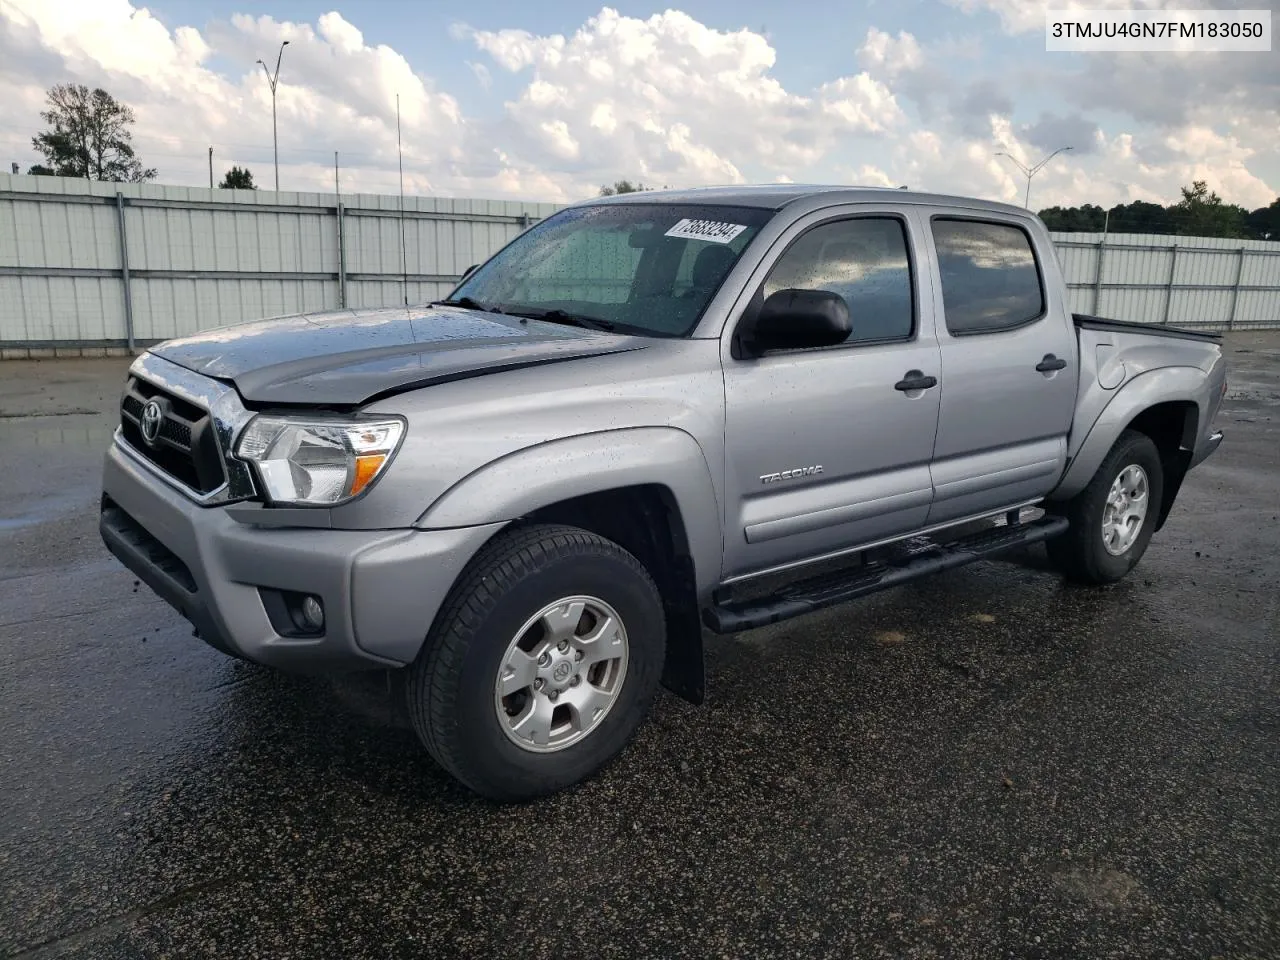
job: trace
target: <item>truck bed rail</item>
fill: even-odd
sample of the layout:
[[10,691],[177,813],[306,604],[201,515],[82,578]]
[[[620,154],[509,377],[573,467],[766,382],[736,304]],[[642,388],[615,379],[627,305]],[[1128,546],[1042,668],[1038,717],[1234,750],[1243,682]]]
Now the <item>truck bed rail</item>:
[[1124,333],[1140,333],[1148,335],[1189,339],[1220,343],[1223,338],[1218,333],[1195,331],[1162,325],[1110,319],[1080,314],[1071,314],[1076,327],[1098,330],[1107,330]]

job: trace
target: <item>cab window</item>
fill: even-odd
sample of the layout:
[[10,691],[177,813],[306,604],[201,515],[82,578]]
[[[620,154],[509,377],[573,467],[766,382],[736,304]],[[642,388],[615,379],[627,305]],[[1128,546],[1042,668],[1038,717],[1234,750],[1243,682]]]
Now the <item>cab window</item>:
[[784,289],[822,290],[835,293],[844,299],[850,314],[851,332],[845,343],[910,339],[914,331],[914,309],[912,272],[903,222],[893,217],[869,217],[843,220],[820,225],[802,234],[777,261],[763,287],[763,297]]
[[1029,235],[1020,228],[1009,224],[939,218],[933,220],[932,229],[939,265],[947,330],[954,335],[991,333],[1016,328],[1035,320],[1044,314],[1045,307],[1039,269]]

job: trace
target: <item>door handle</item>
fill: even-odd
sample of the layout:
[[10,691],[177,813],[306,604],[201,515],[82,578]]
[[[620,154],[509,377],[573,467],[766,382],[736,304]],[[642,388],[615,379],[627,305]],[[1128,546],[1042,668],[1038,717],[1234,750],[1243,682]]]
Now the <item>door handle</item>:
[[924,390],[936,386],[938,382],[936,377],[924,375],[921,370],[910,370],[905,374],[903,379],[894,384],[894,389],[903,392]]
[[1049,353],[1037,364],[1035,369],[1039,372],[1044,373],[1052,372],[1064,369],[1067,365],[1066,359],[1057,358],[1054,354]]

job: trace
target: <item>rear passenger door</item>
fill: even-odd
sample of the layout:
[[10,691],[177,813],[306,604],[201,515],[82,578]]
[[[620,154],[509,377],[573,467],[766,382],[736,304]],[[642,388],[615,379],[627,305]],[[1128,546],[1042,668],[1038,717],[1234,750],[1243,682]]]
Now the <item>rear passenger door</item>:
[[930,217],[928,236],[932,247],[942,372],[939,423],[932,468],[934,498],[928,523],[942,523],[1036,499],[1052,490],[1064,468],[1078,375],[1074,329],[1064,314],[1065,305],[1046,288],[1045,274],[1024,220],[995,214],[979,217],[959,212]]

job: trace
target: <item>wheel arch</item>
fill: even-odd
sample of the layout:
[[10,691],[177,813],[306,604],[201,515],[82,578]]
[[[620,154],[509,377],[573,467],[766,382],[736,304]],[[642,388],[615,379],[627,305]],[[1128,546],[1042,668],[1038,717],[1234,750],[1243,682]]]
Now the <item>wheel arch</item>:
[[640,428],[583,435],[524,449],[483,467],[449,489],[420,516],[417,527],[443,528],[491,523],[560,523],[585,529],[616,542],[637,557],[655,579],[663,598],[669,637],[663,684],[690,702],[700,703],[705,693],[699,609],[719,580],[723,553],[721,512],[705,457],[692,435],[673,428]]
[[1190,467],[1199,427],[1200,412],[1196,402],[1189,400],[1176,400],[1159,403],[1147,408],[1133,418],[1125,428],[1147,435],[1155,444],[1160,455],[1163,477],[1162,497],[1159,505],[1155,530],[1159,530],[1164,524],[1171,510],[1182,483]]
[[1190,463],[1201,424],[1201,408],[1199,398],[1205,387],[1205,372],[1197,367],[1166,367],[1149,371],[1134,378],[1119,389],[1091,426],[1057,487],[1049,496],[1050,501],[1068,500],[1084,489],[1124,430],[1133,429],[1150,436],[1160,453],[1165,483],[1156,528],[1162,526],[1169,513]]

